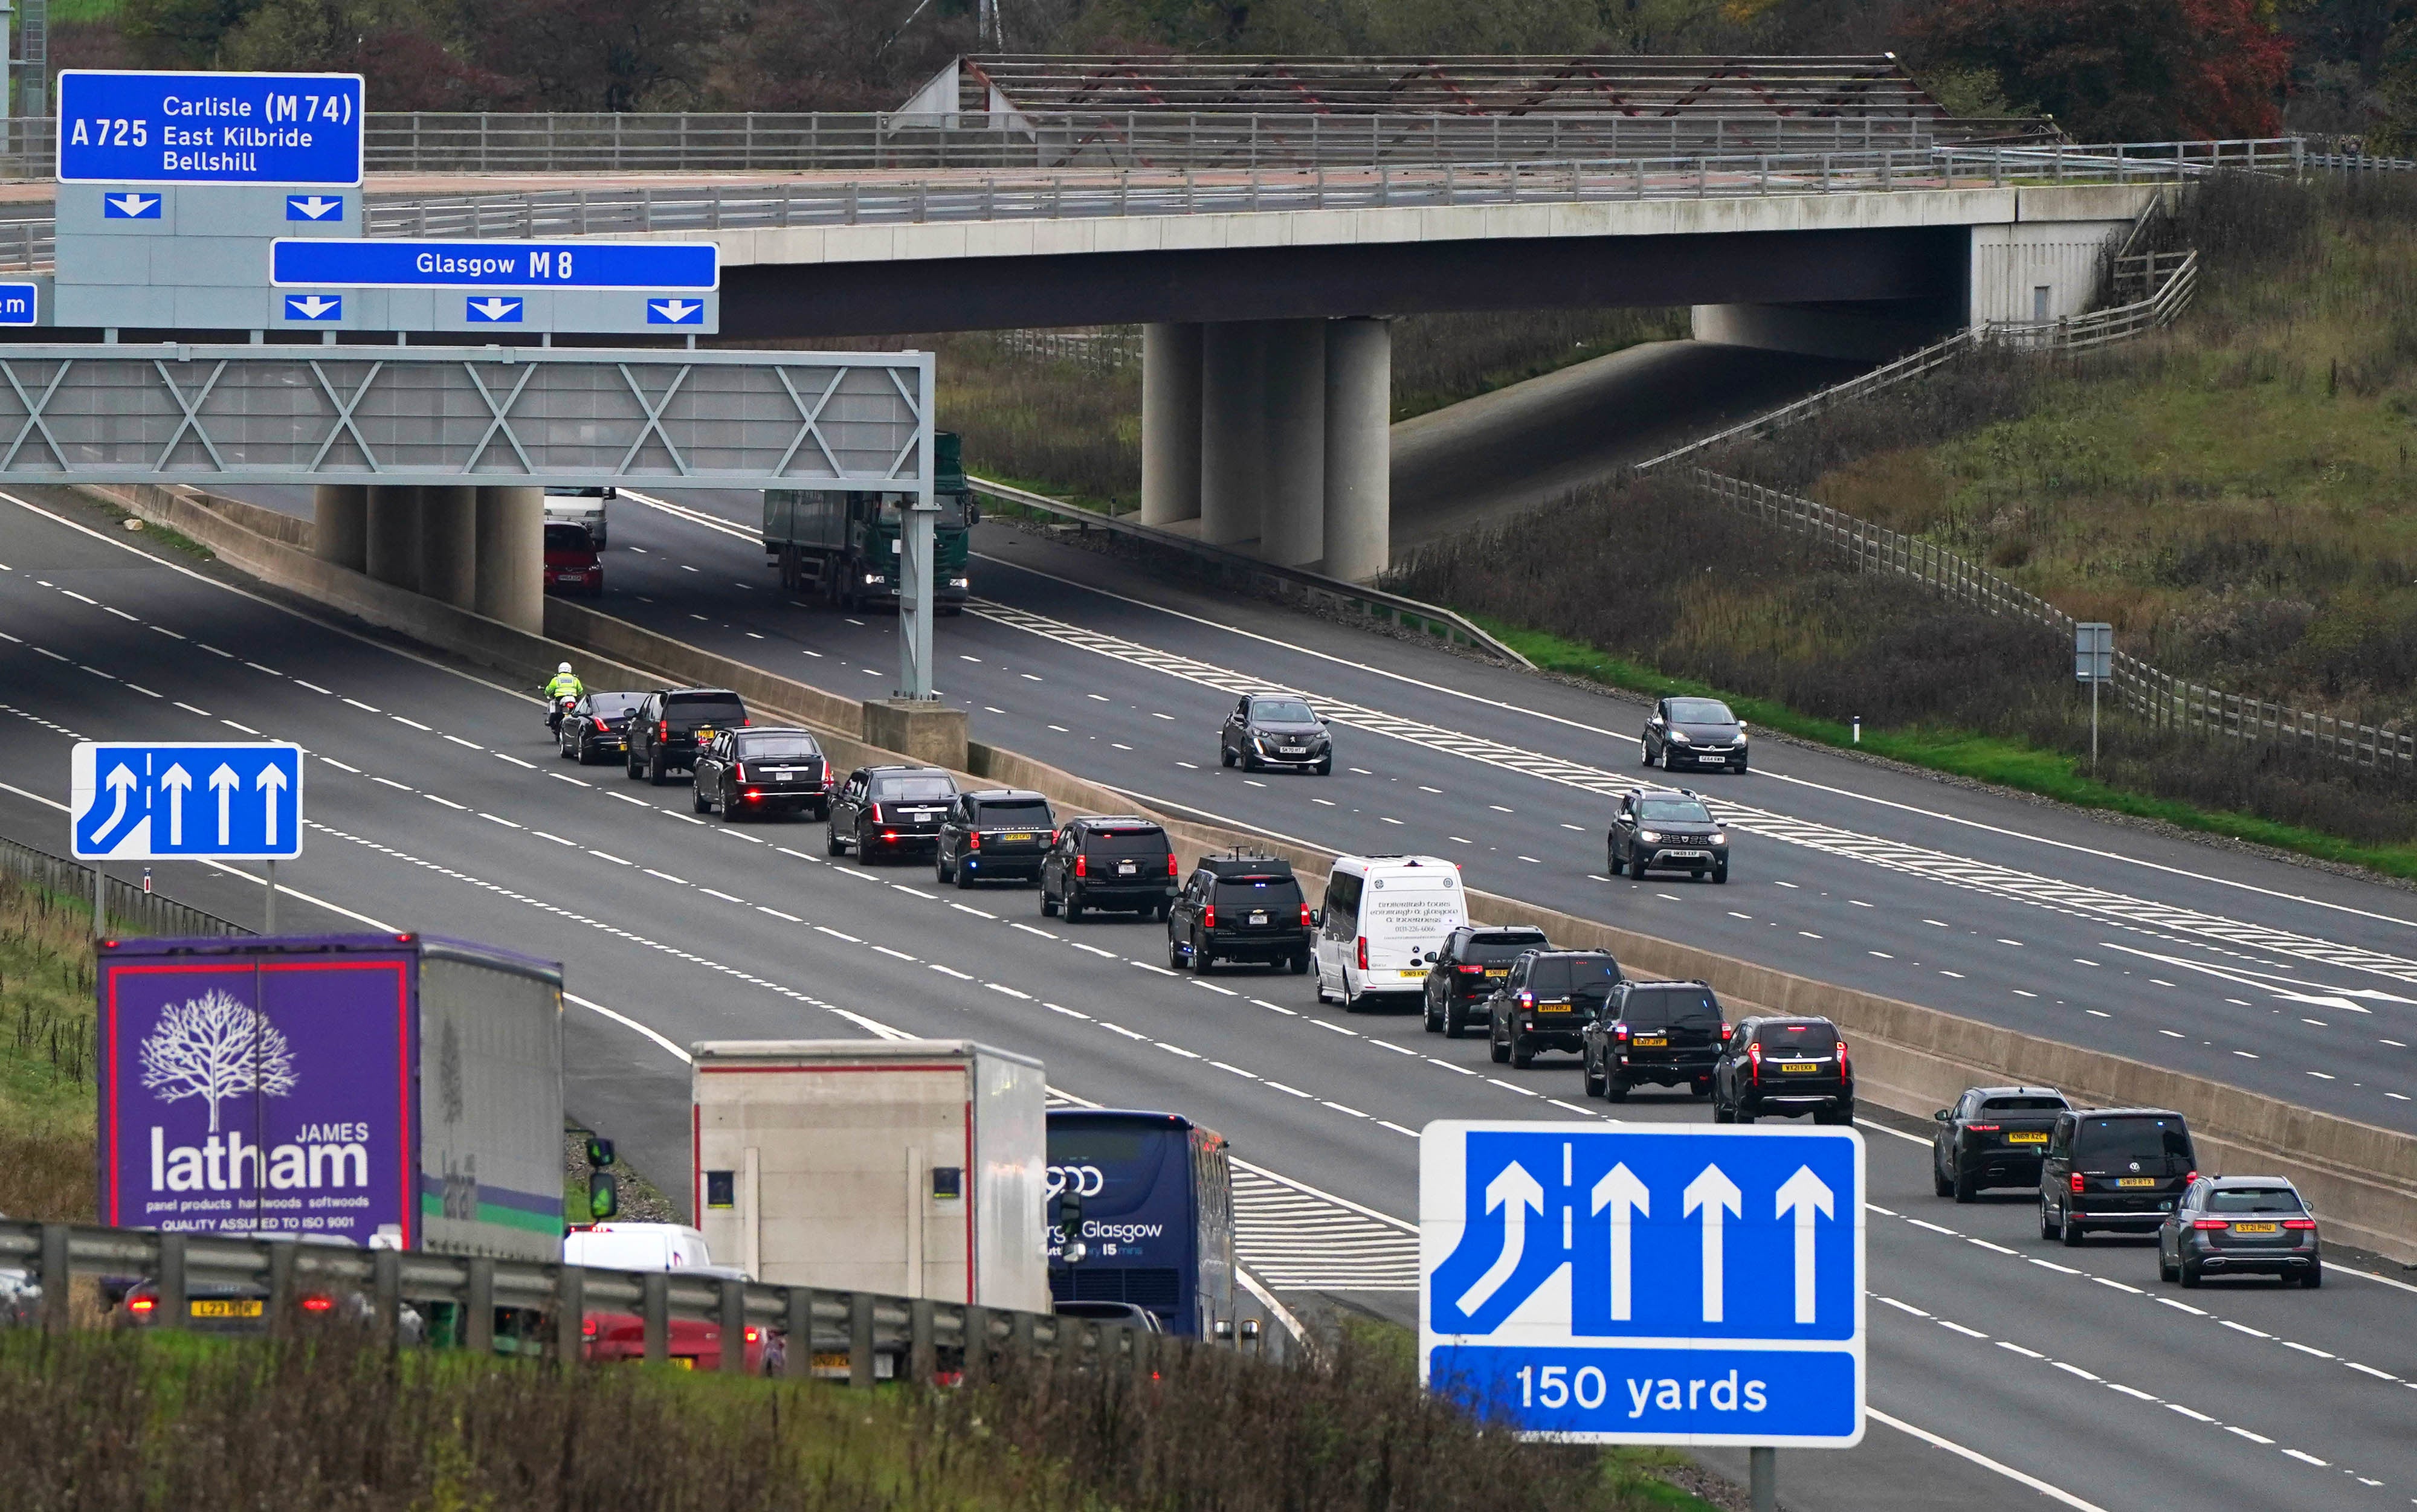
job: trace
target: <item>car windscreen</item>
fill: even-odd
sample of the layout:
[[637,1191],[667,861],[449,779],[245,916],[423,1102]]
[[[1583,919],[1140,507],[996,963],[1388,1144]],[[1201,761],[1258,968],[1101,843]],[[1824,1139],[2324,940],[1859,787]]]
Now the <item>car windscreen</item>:
[[1648,823],[1710,823],[1710,815],[1705,806],[1694,800],[1680,798],[1645,798],[1639,802],[1639,818]]
[[607,692],[588,694],[590,710],[599,717],[618,718],[629,713],[643,701],[643,695],[632,692]]
[[1467,962],[1492,965],[1512,963],[1521,954],[1543,946],[1547,943],[1542,935],[1528,936],[1498,937],[1474,936],[1467,943],[1460,959]]
[[2206,1207],[2212,1213],[2298,1213],[2303,1211],[2303,1203],[2294,1189],[2283,1187],[2220,1187],[2209,1192]]
[[1756,1034],[1756,1042],[1768,1051],[1796,1053],[1816,1056],[1827,1056],[1834,1052],[1838,1040],[1834,1027],[1828,1023],[1780,1022],[1764,1024]]
[[1084,849],[1090,855],[1113,858],[1147,858],[1163,856],[1168,853],[1169,845],[1163,831],[1154,826],[1090,830],[1085,833]]
[[1315,717],[1304,702],[1298,700],[1261,700],[1252,705],[1252,718],[1256,722],[1271,724],[1307,724],[1315,722]]
[[975,822],[982,827],[1022,830],[1047,831],[1053,828],[1053,817],[1047,803],[1036,800],[984,801],[976,806]]
[[945,802],[956,796],[953,779],[941,774],[905,774],[875,777],[872,786],[874,801],[898,803]]
[[573,523],[549,523],[544,528],[544,550],[560,552],[583,552],[592,550],[592,538],[585,525]]
[[817,743],[812,736],[800,734],[759,734],[746,737],[738,743],[737,755],[744,760],[802,759],[819,757],[822,753]]
[[2060,1097],[2037,1096],[2010,1096],[1984,1098],[1982,1107],[1983,1114],[2040,1113],[2064,1111],[2069,1105]]
[[1528,976],[1528,989],[1541,996],[1604,995],[1622,978],[1615,960],[1607,956],[1549,956],[1538,958]]
[[2109,1169],[2137,1163],[2145,1169],[2172,1174],[2195,1168],[2195,1157],[2187,1131],[2180,1118],[2121,1117],[2082,1119],[2074,1141],[2074,1160],[2090,1169]]
[[727,694],[692,694],[676,693],[665,696],[665,716],[666,720],[692,725],[703,724],[722,728],[743,724],[747,718],[743,703],[734,696]]
[[1683,723],[1735,723],[1734,715],[1724,703],[1715,700],[1680,699],[1669,703],[1670,717],[1674,721]]
[[1620,1018],[1633,1028],[1701,1027],[1716,1030],[1723,1017],[1710,990],[1698,988],[1632,988]]
[[1267,909],[1280,911],[1296,917],[1303,900],[1296,880],[1288,876],[1220,878],[1215,885],[1213,901],[1221,909]]

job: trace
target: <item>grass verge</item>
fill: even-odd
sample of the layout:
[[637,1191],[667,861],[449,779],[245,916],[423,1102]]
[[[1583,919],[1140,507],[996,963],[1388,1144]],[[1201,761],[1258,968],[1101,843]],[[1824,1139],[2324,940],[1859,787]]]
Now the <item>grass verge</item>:
[[0,1212],[16,1217],[90,1220],[95,1200],[92,1171],[96,1091],[91,1055],[94,1031],[93,974],[89,907],[0,877]]

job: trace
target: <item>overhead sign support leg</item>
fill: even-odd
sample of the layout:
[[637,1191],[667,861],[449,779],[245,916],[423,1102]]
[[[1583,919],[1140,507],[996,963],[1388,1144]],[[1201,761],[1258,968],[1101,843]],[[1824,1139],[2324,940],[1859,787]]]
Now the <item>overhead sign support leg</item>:
[[902,551],[900,594],[901,683],[896,697],[921,701],[934,700],[932,673],[932,625],[935,596],[935,526],[939,506],[935,494],[934,422],[934,368],[928,355],[917,371],[918,391],[914,399],[917,414],[918,492],[903,513],[900,537]]

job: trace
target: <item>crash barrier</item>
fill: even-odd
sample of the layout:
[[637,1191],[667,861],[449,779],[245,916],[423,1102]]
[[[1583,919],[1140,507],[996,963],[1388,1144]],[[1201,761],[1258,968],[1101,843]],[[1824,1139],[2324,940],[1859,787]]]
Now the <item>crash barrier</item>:
[[[249,935],[256,932],[206,912],[182,904],[118,877],[105,875],[105,915],[116,932],[135,936],[180,937]],[[44,891],[89,902],[93,892],[93,869],[86,864],[55,855],[9,839],[0,839],[0,872]]]
[[[1868,1103],[1923,1119],[1969,1085],[2054,1084],[2089,1106],[2164,1106],[2183,1113],[2218,1170],[2281,1173],[2299,1184],[2341,1240],[2399,1260],[2417,1260],[2417,1138],[2121,1056],[2020,1033],[1930,1007],[1824,982],[1508,897],[1470,890],[1469,915],[1495,924],[1531,924],[1563,945],[1609,949],[1633,975],[1705,980],[1734,1019],[1763,1011],[1825,1015],[1838,1023],[1856,1050],[1859,1095]],[[591,686],[731,686],[764,714],[813,728],[839,769],[904,759],[861,740],[861,704],[555,597],[547,600],[549,639],[529,635],[440,604],[422,623],[421,641],[537,684],[560,659],[578,658]],[[1336,853],[1193,813],[1178,813],[1002,748],[972,743],[957,778],[967,784],[1016,786],[1043,794],[1065,818],[1085,813],[1143,813],[1162,823],[1179,854],[1212,854],[1241,846],[1289,861],[1308,896],[1319,896]],[[270,542],[251,554],[279,570],[267,549],[318,567],[317,559]],[[243,534],[205,507],[186,505],[228,536]],[[300,576],[266,580],[309,595]],[[189,491],[128,491],[144,499]]]
[[0,1318],[59,1333],[75,1325],[76,1279],[137,1278],[156,1287],[150,1327],[188,1327],[191,1290],[204,1285],[258,1291],[266,1332],[291,1330],[309,1298],[339,1316],[359,1320],[391,1341],[404,1340],[404,1308],[445,1309],[441,1341],[477,1352],[524,1353],[520,1338],[496,1333],[497,1309],[516,1309],[540,1320],[529,1345],[560,1364],[578,1364],[590,1353],[589,1325],[601,1314],[639,1320],[646,1363],[668,1361],[674,1320],[712,1323],[721,1370],[748,1373],[752,1341],[759,1370],[768,1357],[783,1360],[783,1373],[841,1375],[857,1387],[886,1378],[930,1383],[947,1369],[978,1383],[996,1360],[1042,1358],[1148,1370],[1161,1351],[1178,1353],[1199,1345],[1119,1323],[857,1292],[761,1284],[736,1278],[671,1271],[633,1271],[277,1239],[0,1220],[0,1270],[23,1270],[29,1278]]

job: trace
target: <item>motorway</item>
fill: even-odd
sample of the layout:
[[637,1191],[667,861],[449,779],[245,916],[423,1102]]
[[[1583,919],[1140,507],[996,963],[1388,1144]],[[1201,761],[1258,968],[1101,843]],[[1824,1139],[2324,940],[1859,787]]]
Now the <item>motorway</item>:
[[[310,851],[283,875],[305,916],[470,935],[567,961],[570,1108],[659,1175],[685,1162],[683,1045],[701,1037],[906,1034],[974,1037],[1041,1057],[1067,1096],[1184,1111],[1232,1137],[1262,1203],[1290,1202],[1332,1237],[1285,1250],[1246,1228],[1245,1258],[1282,1290],[1332,1293],[1406,1323],[1397,1263],[1414,1193],[1418,1126],[1431,1117],[1596,1117],[1566,1059],[1520,1072],[1490,1065],[1481,1043],[1426,1036],[1415,1018],[1317,1008],[1303,978],[1228,971],[1204,981],[1167,974],[1154,926],[1044,920],[1026,890],[939,893],[925,871],[827,861],[818,825],[729,825],[691,815],[686,793],[553,760],[533,698],[283,610],[74,522],[92,512],[34,494],[0,497],[1,829],[56,850],[71,738],[294,738],[312,749]],[[2224,1064],[2236,1035],[2274,1053],[2229,1071],[2364,1108],[2382,1102],[2377,1073],[2320,1084],[2306,1068],[2379,1059],[2364,1039],[2402,1010],[2380,998],[2326,1010],[2329,1033],[2286,1028],[2271,981],[2219,1011],[2202,972],[2172,966],[2169,989],[2102,946],[2097,966],[2059,967],[2060,929],[2251,976],[2225,949],[2315,972],[2300,956],[2191,932],[2197,906],[2398,944],[2385,891],[2129,834],[1790,749],[1766,759],[1773,774],[1719,785],[1757,812],[1730,887],[1595,881],[1603,799],[1569,775],[1626,767],[1634,747],[1601,728],[1634,712],[1588,695],[1271,613],[1290,645],[1205,625],[1218,608],[1161,587],[1129,604],[1047,574],[1117,569],[985,530],[984,610],[941,630],[950,695],[974,701],[984,735],[1175,801],[1337,844],[1437,845],[1478,882],[1839,977],[1860,971],[1904,995]],[[2417,1501],[2417,1454],[2405,1432],[2417,1358],[2417,1288],[2339,1263],[2322,1293],[2212,1285],[2183,1301],[2138,1245],[2043,1246],[2022,1193],[1959,1209],[1928,1195],[1923,1142],[1885,1116],[1871,1120],[1871,1433],[1858,1450],[1782,1457],[1788,1504],[1816,1510],[1999,1506],[2159,1507],[2212,1499],[2317,1508]],[[760,556],[685,517],[620,506],[610,560],[618,611],[742,647],[829,686],[886,688],[894,643],[872,627],[778,605]],[[1210,654],[1354,703],[1335,779],[1246,779],[1202,761],[1221,698],[1179,655]],[[225,874],[161,866],[161,886],[207,907],[241,887]],[[1445,748],[1406,723],[1380,736],[1375,702],[1476,736]],[[2021,900],[2009,857],[2065,875],[2057,900]],[[2116,880],[2166,910],[2147,925],[2111,913],[2101,885]],[[1883,863],[1827,836],[1849,819],[1896,848]],[[1702,1118],[1693,1102],[1642,1096],[1623,1118]],[[1908,858],[1933,841],[1963,854],[1957,881]],[[1097,635],[1149,636],[1155,666]],[[2013,987],[2075,984],[2026,1003]],[[2398,978],[2327,966],[2357,984]]]

